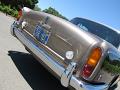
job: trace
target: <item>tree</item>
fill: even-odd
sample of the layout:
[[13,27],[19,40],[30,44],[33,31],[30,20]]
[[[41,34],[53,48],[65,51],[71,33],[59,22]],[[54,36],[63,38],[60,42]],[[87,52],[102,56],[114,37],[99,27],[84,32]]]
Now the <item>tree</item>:
[[31,8],[32,9],[36,6],[34,5],[38,3],[38,0],[0,0],[0,2],[6,5],[11,5],[12,7],[16,7],[17,10],[19,8],[18,5]]
[[47,9],[43,10],[43,12],[51,14],[57,16],[66,20],[69,20],[64,16],[62,15],[56,10],[51,7],[50,7]]
[[41,11],[41,8],[38,7],[38,5],[35,5],[34,10],[37,11]]

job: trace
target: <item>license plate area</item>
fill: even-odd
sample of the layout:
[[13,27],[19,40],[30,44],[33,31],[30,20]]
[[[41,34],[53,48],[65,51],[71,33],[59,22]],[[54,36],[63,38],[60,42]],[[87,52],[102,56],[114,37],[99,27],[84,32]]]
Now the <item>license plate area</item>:
[[33,34],[36,39],[40,42],[44,44],[47,44],[48,41],[51,33],[49,32],[51,31],[48,31],[42,27],[38,25],[35,27],[34,33]]

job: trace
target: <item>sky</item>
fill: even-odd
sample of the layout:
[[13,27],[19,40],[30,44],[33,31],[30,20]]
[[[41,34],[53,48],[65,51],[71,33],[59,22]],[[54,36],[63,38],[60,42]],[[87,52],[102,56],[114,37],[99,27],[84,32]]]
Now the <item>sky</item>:
[[61,14],[71,20],[73,18],[77,17],[81,17],[85,18],[98,22],[102,23],[118,30],[120,30],[120,0],[39,0],[38,6],[42,9],[42,10],[47,8],[50,7],[51,7],[57,10]]

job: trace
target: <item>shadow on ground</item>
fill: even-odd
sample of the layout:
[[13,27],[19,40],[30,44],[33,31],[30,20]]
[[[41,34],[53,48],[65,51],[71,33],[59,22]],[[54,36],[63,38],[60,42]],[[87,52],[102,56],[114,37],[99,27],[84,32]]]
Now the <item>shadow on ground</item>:
[[14,63],[18,69],[19,71],[28,83],[32,88],[34,90],[68,90],[68,89],[61,86],[60,81],[59,81],[50,73],[36,60],[33,57],[33,56],[28,53],[26,53],[15,51],[8,51],[8,54],[12,59]]

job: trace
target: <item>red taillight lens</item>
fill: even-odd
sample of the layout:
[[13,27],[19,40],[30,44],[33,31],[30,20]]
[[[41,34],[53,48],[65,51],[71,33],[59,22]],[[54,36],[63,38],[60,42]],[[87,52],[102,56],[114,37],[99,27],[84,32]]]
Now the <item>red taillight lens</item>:
[[17,21],[18,20],[19,20],[22,15],[22,10],[18,11]]
[[85,64],[82,71],[82,76],[86,78],[87,78],[91,75],[97,64],[101,57],[102,53],[102,52],[101,48],[97,47],[98,48],[94,48],[91,52],[88,58],[87,63],[85,63]]
[[93,69],[93,67],[89,65],[86,64],[83,69],[82,74],[84,77],[89,77],[90,76],[92,72],[91,72]]

